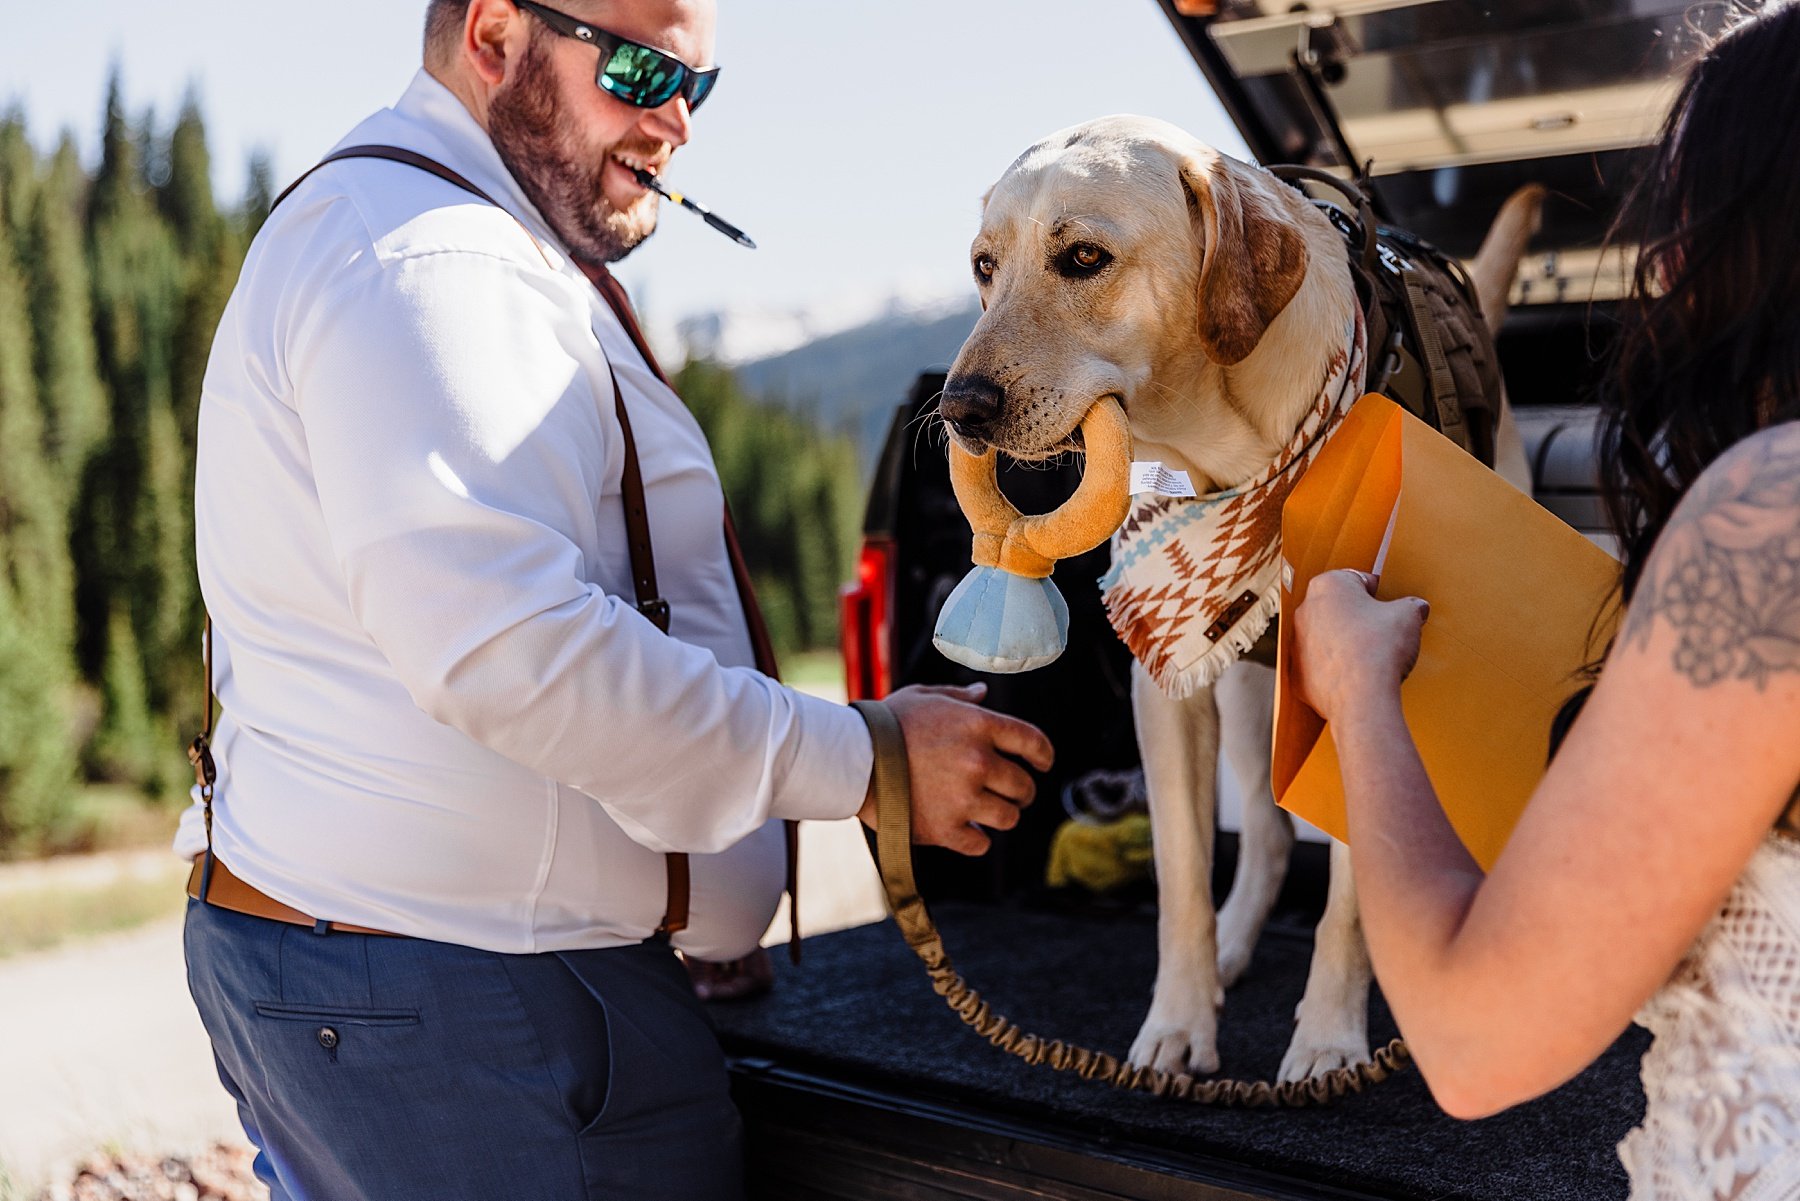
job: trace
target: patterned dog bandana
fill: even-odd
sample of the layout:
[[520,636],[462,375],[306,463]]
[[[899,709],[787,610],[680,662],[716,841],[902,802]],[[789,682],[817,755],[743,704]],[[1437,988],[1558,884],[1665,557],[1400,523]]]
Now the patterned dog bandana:
[[1332,356],[1313,407],[1277,458],[1255,478],[1234,488],[1194,498],[1135,497],[1129,517],[1112,539],[1112,566],[1099,582],[1112,626],[1163,691],[1178,700],[1209,685],[1259,639],[1278,610],[1281,583],[1280,522],[1285,500],[1360,391],[1364,373],[1366,329],[1359,310],[1346,328],[1345,346]]

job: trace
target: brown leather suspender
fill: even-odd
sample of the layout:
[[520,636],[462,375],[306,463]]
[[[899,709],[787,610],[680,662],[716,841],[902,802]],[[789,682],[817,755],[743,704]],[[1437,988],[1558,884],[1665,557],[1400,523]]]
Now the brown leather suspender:
[[[616,371],[612,373],[616,415],[623,437],[622,500],[637,609],[661,631],[668,633],[671,613],[668,602],[659,595],[640,464],[633,434]],[[210,747],[214,718],[211,616],[205,621],[205,729],[188,750],[202,798],[208,848],[198,889],[200,899],[206,899],[214,862],[211,846],[212,799],[216,770]],[[513,215],[476,185],[437,161],[402,147],[371,144],[346,147],[325,157],[286,188],[270,207],[272,211],[315,171],[328,164],[349,158],[377,158],[404,164],[432,174]],[[726,544],[759,671],[776,678],[777,664],[727,508],[724,515]],[[652,372],[666,384],[670,383],[646,342],[622,287],[607,269],[582,267],[613,311]],[[689,915],[689,866],[686,854],[666,854],[668,893],[666,910],[655,934],[666,937],[687,927]],[[797,822],[786,822],[791,929],[790,955],[797,961],[799,950],[797,884]],[[544,251],[534,235],[519,223],[541,255]]]
[[[779,665],[753,587],[727,500],[723,514],[724,537],[735,584],[746,620],[757,669],[774,680],[779,678]],[[661,367],[647,341],[624,288],[606,267],[578,264],[614,312],[648,368],[673,391],[673,383]],[[790,959],[799,963],[801,942],[798,917],[799,859],[798,822],[788,820],[784,825],[787,859],[786,889],[789,895]],[[635,468],[635,451],[628,451],[627,470]],[[625,418],[621,407],[620,414],[622,425]]]

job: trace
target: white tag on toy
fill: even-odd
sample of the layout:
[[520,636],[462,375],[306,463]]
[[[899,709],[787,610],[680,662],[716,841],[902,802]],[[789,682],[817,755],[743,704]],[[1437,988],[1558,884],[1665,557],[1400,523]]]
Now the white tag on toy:
[[1186,471],[1171,469],[1156,461],[1133,461],[1130,465],[1130,478],[1129,491],[1134,495],[1149,493],[1178,498],[1193,498],[1198,495]]

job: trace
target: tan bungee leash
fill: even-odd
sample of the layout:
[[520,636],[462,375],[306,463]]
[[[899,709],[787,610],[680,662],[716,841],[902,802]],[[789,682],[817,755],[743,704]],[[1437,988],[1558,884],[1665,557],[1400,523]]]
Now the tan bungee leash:
[[906,941],[925,966],[934,990],[960,1018],[993,1045],[1034,1065],[1044,1065],[1119,1088],[1200,1103],[1236,1107],[1301,1107],[1324,1104],[1382,1081],[1410,1064],[1410,1053],[1399,1038],[1374,1053],[1373,1062],[1287,1083],[1197,1078],[1187,1074],[1135,1067],[1113,1056],[1059,1040],[1048,1040],[1023,1030],[991,1007],[955,970],[917,888],[912,867],[911,788],[903,734],[893,712],[878,701],[852,702],[868,723],[876,752],[872,784],[877,810],[876,861],[894,918]]

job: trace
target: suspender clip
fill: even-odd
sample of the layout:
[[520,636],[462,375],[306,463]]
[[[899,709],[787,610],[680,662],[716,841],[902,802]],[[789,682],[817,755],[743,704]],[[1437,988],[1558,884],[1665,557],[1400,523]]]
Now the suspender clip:
[[209,741],[204,734],[196,737],[188,749],[188,758],[194,769],[196,784],[208,797],[217,777],[216,765],[211,752]]
[[663,633],[668,633],[671,617],[671,610],[668,600],[658,597],[637,601],[638,611],[642,614]]

